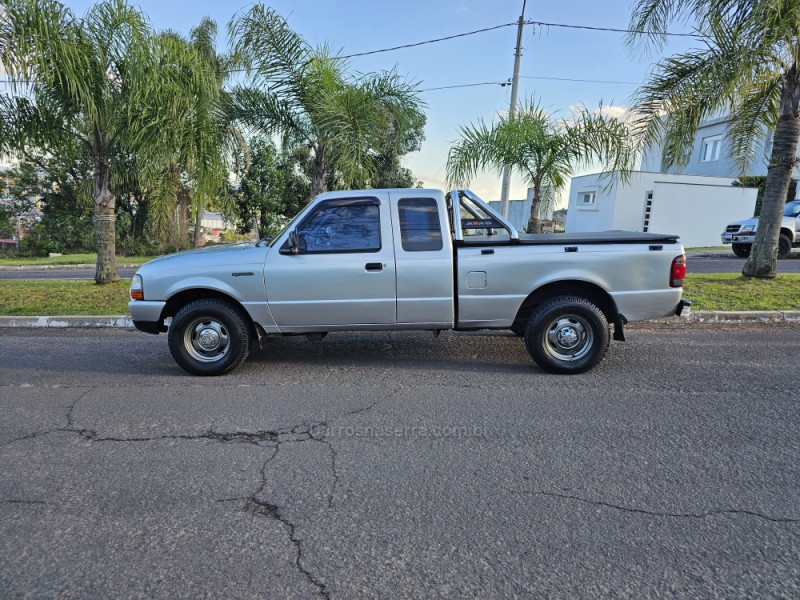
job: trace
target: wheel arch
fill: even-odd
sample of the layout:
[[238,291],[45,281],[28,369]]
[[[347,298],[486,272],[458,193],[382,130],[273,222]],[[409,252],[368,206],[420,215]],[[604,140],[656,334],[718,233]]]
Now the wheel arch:
[[583,280],[561,280],[548,283],[532,291],[521,304],[514,319],[514,327],[524,327],[532,311],[539,305],[557,296],[572,295],[582,297],[590,301],[598,307],[610,323],[621,324],[615,301],[606,290],[597,284]]
[[170,296],[162,310],[161,319],[175,316],[179,310],[194,300],[207,299],[213,298],[226,301],[237,307],[245,314],[247,313],[242,304],[235,298],[230,295],[215,289],[193,287],[179,291]]
[[193,301],[203,299],[216,299],[226,301],[235,307],[241,312],[242,316],[250,331],[251,339],[261,344],[261,340],[265,337],[266,333],[254,320],[250,314],[239,300],[228,294],[219,290],[208,288],[193,287],[177,292],[169,297],[162,311],[159,323],[163,323],[164,319],[173,317],[185,306]]
[[780,230],[780,235],[784,235],[794,244],[796,241],[795,237],[795,233],[790,229],[786,227],[782,227]]

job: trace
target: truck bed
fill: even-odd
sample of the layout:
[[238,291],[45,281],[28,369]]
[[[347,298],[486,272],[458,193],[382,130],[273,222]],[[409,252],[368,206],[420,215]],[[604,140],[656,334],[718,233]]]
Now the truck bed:
[[[519,244],[526,245],[574,245],[597,244],[675,244],[680,237],[676,235],[627,231],[606,231],[604,232],[539,234],[520,234]],[[463,246],[510,245],[512,240],[503,232],[497,235],[464,235]]]

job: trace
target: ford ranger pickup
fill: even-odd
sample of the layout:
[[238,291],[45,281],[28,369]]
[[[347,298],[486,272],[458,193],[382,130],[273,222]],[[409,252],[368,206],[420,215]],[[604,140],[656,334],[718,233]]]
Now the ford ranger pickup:
[[142,266],[132,278],[129,309],[136,329],[153,334],[166,332],[171,356],[184,370],[197,375],[220,375],[231,371],[243,362],[252,348],[263,347],[275,336],[304,335],[315,341],[334,331],[371,330],[509,330],[522,337],[532,359],[545,371],[568,374],[584,372],[597,365],[608,351],[613,324],[614,340],[624,340],[624,323],[681,314],[691,303],[681,299],[686,268],[684,250],[676,235],[620,231],[574,234],[519,234],[509,222],[469,190],[395,189],[329,192],[316,197],[271,241],[206,248],[158,258]]

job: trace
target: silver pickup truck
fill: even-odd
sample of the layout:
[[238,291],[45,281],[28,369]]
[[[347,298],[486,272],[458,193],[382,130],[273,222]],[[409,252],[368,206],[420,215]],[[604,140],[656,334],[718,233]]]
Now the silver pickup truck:
[[[785,259],[794,248],[800,248],[800,208],[800,199],[786,203],[783,213],[779,235],[777,259]],[[758,216],[748,219],[733,222],[727,225],[725,230],[721,235],[722,244],[732,244],[733,253],[739,257],[745,258],[749,256],[754,242],[759,220]]]
[[523,235],[469,190],[396,189],[322,193],[289,223],[283,232],[269,242],[215,247],[158,258],[142,266],[132,280],[129,311],[137,329],[149,333],[167,332],[171,355],[183,369],[197,375],[221,375],[239,366],[254,346],[262,347],[270,337],[302,334],[315,341],[334,331],[359,330],[509,330],[523,337],[529,354],[540,367],[554,373],[581,373],[594,367],[605,356],[611,337],[609,322],[614,325],[614,340],[624,340],[624,323],[679,314],[691,304],[681,299],[685,268],[684,251],[676,236],[636,232]]

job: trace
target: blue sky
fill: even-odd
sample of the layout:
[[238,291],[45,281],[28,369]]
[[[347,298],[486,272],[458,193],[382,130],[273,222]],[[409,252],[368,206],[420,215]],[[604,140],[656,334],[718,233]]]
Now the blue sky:
[[[446,36],[517,21],[522,7],[522,0],[471,1],[467,0],[408,0],[401,2],[378,0],[277,0],[268,4],[287,19],[291,27],[313,45],[326,42],[346,54],[374,50]],[[624,34],[528,26],[524,29],[520,87],[520,98],[533,96],[557,115],[568,116],[570,107],[581,103],[593,109],[602,101],[604,105],[627,106],[637,85],[546,80],[532,77],[543,77],[642,82],[658,57],[689,48],[690,38],[671,38],[667,47],[659,54],[632,53],[624,44]],[[516,26],[443,42],[351,59],[351,69],[362,72],[396,68],[399,73],[419,82],[422,89],[444,86],[508,80],[512,76]],[[405,163],[427,187],[444,187],[446,156],[451,143],[458,138],[458,127],[480,118],[490,121],[498,111],[508,110],[511,86],[488,85],[426,92],[421,95],[427,104],[426,138],[421,151],[407,157]],[[185,34],[205,15],[215,19],[220,29],[219,48],[227,47],[226,25],[235,12],[246,9],[247,4],[202,0],[143,0],[137,4],[148,15],[155,29],[172,29]],[[525,19],[547,22],[618,28],[627,28],[631,6],[630,0],[540,2],[528,0]],[[488,173],[475,178],[470,187],[486,199],[500,198],[500,176]],[[81,16],[92,3],[86,0],[66,0],[66,4]],[[512,183],[512,198],[524,198],[526,185],[515,179]],[[679,25],[672,31],[688,31]]]

